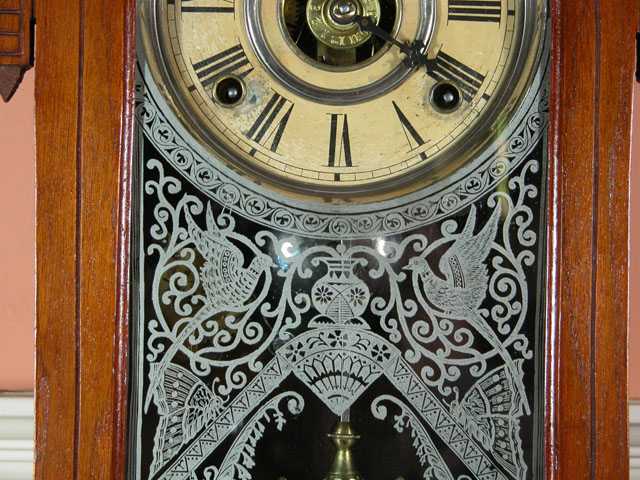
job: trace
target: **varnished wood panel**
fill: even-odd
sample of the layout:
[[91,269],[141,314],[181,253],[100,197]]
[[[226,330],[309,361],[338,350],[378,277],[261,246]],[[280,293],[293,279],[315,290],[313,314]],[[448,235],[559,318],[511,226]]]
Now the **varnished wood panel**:
[[579,0],[552,1],[553,27],[551,97],[549,232],[549,284],[547,342],[547,477],[557,479],[628,479],[627,410],[627,349],[628,178],[630,154],[631,108],[638,4],[634,1],[598,0],[587,2]]
[[38,67],[36,73],[37,241],[37,261],[36,452],[36,479],[121,478],[123,474],[125,422],[127,287],[128,257],[128,178],[131,136],[131,116],[133,93],[133,0],[106,2],[45,0],[37,2],[38,31],[37,35]]
[[[37,40],[39,63],[35,78],[36,132],[36,170],[37,184],[36,217],[37,286],[36,301],[36,382],[35,387],[36,409],[35,452],[36,479],[74,478],[77,355],[76,350],[76,247],[76,157],[78,121],[77,117],[78,105],[80,44],[76,41],[80,22],[80,14],[75,1],[57,6],[40,2],[37,6],[37,14],[43,17],[46,11],[50,16],[54,11],[65,18],[65,31],[55,28],[54,14],[47,23],[42,19]],[[49,78],[58,78],[58,82],[50,82]],[[40,40],[46,35],[47,41]]]

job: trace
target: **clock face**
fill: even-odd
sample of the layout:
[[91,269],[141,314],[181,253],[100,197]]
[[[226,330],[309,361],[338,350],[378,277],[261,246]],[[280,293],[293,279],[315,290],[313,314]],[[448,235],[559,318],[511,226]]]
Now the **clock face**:
[[516,108],[532,73],[539,43],[541,2],[509,0],[447,0],[412,2],[389,0],[267,0],[260,2],[217,0],[170,0],[154,4],[152,46],[157,65],[156,78],[168,87],[170,99],[187,124],[218,159],[257,182],[287,194],[333,203],[361,203],[396,197],[418,189],[450,174],[470,159],[498,133]]

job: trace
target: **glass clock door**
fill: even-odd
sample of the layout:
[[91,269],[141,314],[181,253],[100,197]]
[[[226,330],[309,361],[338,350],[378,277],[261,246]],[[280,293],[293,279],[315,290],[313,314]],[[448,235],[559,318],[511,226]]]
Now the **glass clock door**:
[[542,373],[544,318],[546,137],[548,102],[546,2],[533,0],[384,2],[357,0],[296,1],[144,0],[139,3],[139,23],[133,218],[128,473],[130,479],[266,480],[533,479],[542,476]]

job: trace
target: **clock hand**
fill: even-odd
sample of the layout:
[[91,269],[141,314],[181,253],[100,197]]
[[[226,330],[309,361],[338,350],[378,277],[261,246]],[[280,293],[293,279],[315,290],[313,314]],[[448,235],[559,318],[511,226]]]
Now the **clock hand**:
[[353,20],[363,32],[368,32],[378,37],[399,47],[402,53],[408,55],[410,47],[407,43],[401,43],[384,30],[376,25],[371,17],[364,17],[357,14],[353,19]]
[[366,31],[383,40],[391,43],[399,48],[401,53],[407,57],[402,62],[409,66],[424,65],[429,70],[433,69],[436,63],[436,59],[429,59],[422,51],[426,46],[421,42],[416,40],[411,45],[407,42],[403,43],[397,40],[384,30],[376,25],[371,17],[364,17],[357,14],[353,20],[359,27],[362,31]]

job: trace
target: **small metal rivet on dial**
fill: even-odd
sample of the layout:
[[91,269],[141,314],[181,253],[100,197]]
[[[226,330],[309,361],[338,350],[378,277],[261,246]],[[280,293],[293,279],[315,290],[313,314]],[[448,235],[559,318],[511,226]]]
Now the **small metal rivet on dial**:
[[358,13],[358,7],[355,0],[334,0],[331,5],[330,10],[331,18],[336,22],[342,25],[346,25],[353,22]]

